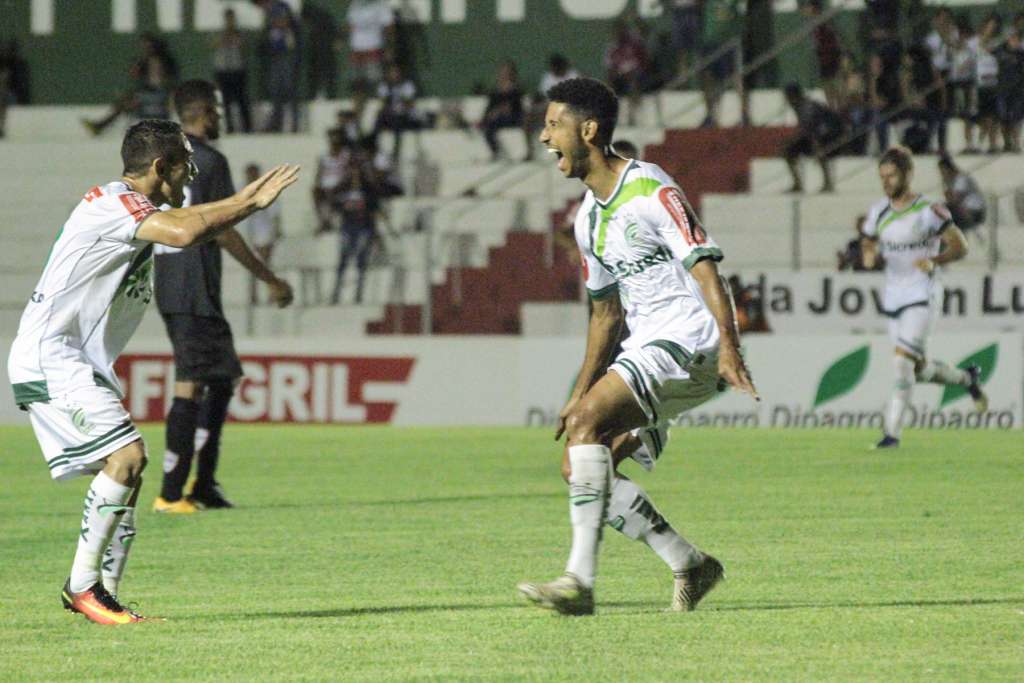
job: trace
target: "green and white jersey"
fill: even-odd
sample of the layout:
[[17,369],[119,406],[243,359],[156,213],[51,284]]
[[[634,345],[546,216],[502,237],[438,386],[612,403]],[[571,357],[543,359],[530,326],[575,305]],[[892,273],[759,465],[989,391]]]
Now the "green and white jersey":
[[931,201],[923,196],[918,196],[909,207],[899,211],[893,209],[888,199],[881,200],[870,207],[864,226],[864,234],[879,241],[882,255],[885,261],[886,281],[883,296],[883,305],[887,313],[896,314],[908,306],[926,304],[932,297],[937,281],[934,271],[926,274],[914,265],[917,260],[934,257],[939,253],[941,246],[940,234],[951,224],[951,215],[944,204]]
[[591,297],[597,299],[617,293],[625,310],[630,336],[623,345],[624,349],[637,348],[654,341],[665,340],[680,344],[691,353],[717,347],[719,338],[717,325],[702,296],[700,287],[688,271],[701,259],[722,260],[722,252],[688,211],[681,191],[668,174],[655,164],[630,160],[610,197],[605,201],[598,200],[591,190],[587,192],[575,219],[575,237],[580,251],[586,286]]
[[18,331],[9,356],[8,371],[18,405],[55,398],[81,386],[106,386],[123,396],[112,366],[136,329],[152,296],[152,243],[134,239],[139,224],[158,209],[145,197],[119,181],[90,189],[58,233],[40,279],[21,318]]

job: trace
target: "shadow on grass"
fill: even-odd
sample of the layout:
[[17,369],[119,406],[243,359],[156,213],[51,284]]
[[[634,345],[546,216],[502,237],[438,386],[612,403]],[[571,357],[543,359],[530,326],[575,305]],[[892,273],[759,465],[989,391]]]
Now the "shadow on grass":
[[[495,604],[440,604],[350,607],[316,610],[254,612],[214,615],[207,615],[205,619],[216,620],[294,619],[339,618],[389,614],[404,614],[518,609],[530,607],[525,601]],[[904,600],[865,602],[836,602],[759,604],[721,604],[700,608],[705,612],[764,611],[816,609],[851,609],[957,607],[1024,604],[1024,597],[1006,598],[971,598],[936,600]],[[666,611],[663,603],[644,601],[613,601],[599,604],[599,608],[642,608],[643,613],[657,613]]]

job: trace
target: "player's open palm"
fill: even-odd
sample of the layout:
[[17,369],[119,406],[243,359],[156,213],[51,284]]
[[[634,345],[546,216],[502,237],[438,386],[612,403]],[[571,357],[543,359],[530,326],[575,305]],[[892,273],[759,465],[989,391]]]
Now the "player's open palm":
[[247,198],[252,198],[260,209],[264,209],[275,201],[282,191],[296,181],[298,177],[299,166],[292,164],[283,164],[275,167],[245,187],[240,194]]
[[742,357],[734,347],[723,346],[719,355],[719,376],[732,386],[739,390],[749,394],[756,400],[760,399],[749,372]]

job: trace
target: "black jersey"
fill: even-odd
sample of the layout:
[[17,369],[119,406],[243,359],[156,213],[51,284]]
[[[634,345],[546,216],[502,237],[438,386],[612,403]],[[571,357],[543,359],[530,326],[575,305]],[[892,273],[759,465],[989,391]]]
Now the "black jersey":
[[[157,304],[161,314],[188,314],[198,316],[224,318],[221,297],[222,254],[219,244],[212,240],[200,245],[179,250],[159,250],[155,260],[155,283]],[[190,134],[188,138],[194,149],[193,158],[199,170],[198,176],[188,187],[189,204],[194,205],[223,199],[235,194],[227,159],[222,153]]]

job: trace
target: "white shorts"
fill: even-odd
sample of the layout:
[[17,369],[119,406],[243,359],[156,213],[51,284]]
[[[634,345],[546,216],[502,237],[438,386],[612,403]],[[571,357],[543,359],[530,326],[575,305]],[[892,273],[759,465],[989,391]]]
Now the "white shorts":
[[924,359],[926,355],[927,340],[933,330],[936,317],[935,305],[931,303],[906,307],[890,318],[889,323],[889,335],[894,347],[901,349],[919,359]]
[[634,436],[639,436],[643,445],[632,457],[646,469],[651,470],[667,442],[667,424],[673,418],[708,401],[720,391],[717,352],[690,353],[677,343],[666,340],[658,340],[641,347],[622,352],[608,369],[617,373],[625,381],[648,420],[646,427],[633,431]]
[[62,480],[97,472],[103,468],[103,459],[119,449],[141,438],[128,413],[116,395],[106,387],[88,386],[75,389],[50,401],[31,403],[27,405],[32,426],[54,480]]

